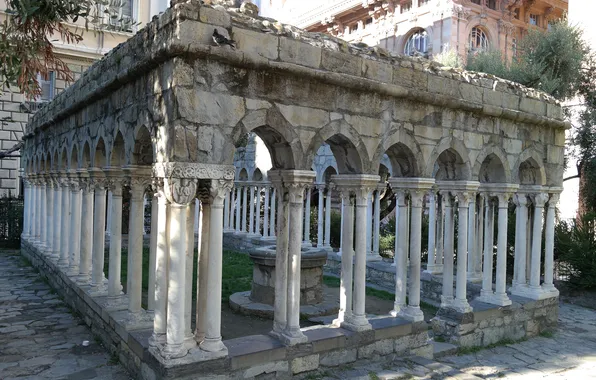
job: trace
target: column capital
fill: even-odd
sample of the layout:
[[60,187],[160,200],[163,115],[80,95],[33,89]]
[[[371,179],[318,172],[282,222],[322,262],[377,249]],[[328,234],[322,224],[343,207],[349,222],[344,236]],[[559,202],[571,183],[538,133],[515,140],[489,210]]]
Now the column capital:
[[543,208],[546,202],[548,201],[549,197],[547,193],[539,193],[533,195],[532,199],[535,207],[542,208]]
[[122,196],[122,188],[127,180],[122,170],[118,168],[112,167],[107,167],[103,169],[103,170],[107,180],[107,187],[109,191],[113,194],[117,196]]
[[432,178],[411,178],[395,177],[391,177],[388,181],[391,187],[395,192],[397,189],[414,190],[420,190],[427,191],[433,188],[435,184],[435,180]]
[[78,192],[80,189],[79,182],[79,178],[78,174],[76,170],[69,170],[68,174],[69,184],[69,185],[71,192]]
[[232,189],[233,185],[233,181],[224,179],[213,179],[210,184],[209,191],[210,191],[211,203],[213,205],[219,205],[223,206],[224,199],[227,193]]
[[509,193],[493,193],[492,195],[498,199],[498,204],[499,208],[508,208],[508,204],[510,197],[511,199],[511,194]]
[[426,193],[426,190],[419,189],[419,190],[409,190],[411,206],[417,208],[422,208],[423,204],[424,197]]
[[516,193],[513,198],[514,203],[516,206],[517,207],[527,207],[528,203],[528,199],[527,194],[523,193]]
[[550,208],[554,208],[559,201],[560,195],[559,193],[551,193],[550,196],[550,198],[548,202],[548,207]]
[[107,186],[107,179],[105,176],[104,172],[99,168],[92,167],[94,168],[88,168],[88,173],[90,181],[90,184],[94,190],[105,190]]
[[458,203],[458,207],[462,208],[463,207],[469,207],[471,200],[475,198],[475,193],[470,192],[466,191],[458,191],[456,192]]
[[235,167],[232,165],[226,165],[210,164],[186,162],[161,162],[153,164],[153,176],[164,178],[197,179],[205,179],[209,180],[214,179],[224,179],[233,181],[235,177]]
[[198,180],[195,178],[164,178],[164,193],[167,199],[171,204],[182,205],[188,205],[197,195]]

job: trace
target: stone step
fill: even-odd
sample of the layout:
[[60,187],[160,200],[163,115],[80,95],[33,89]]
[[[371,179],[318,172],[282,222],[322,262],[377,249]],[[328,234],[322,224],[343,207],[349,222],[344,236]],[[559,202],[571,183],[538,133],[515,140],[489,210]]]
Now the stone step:
[[441,379],[458,380],[479,380],[482,378],[461,371],[443,363],[430,359],[418,356],[412,356],[405,359],[410,363],[412,368],[418,368],[429,371],[430,378],[436,378],[437,374]]
[[457,354],[458,348],[457,346],[449,343],[441,342],[432,342],[433,346],[433,349],[434,359],[446,356],[453,355]]

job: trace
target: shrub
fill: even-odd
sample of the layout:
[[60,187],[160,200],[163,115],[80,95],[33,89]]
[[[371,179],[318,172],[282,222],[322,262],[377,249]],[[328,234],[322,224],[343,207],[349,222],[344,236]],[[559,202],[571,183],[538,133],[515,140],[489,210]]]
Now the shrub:
[[394,258],[395,236],[393,235],[381,235],[379,239],[379,252],[382,257],[390,258]]
[[20,246],[20,241],[23,230],[23,206],[24,202],[22,197],[15,197],[10,195],[0,198],[0,247],[7,248],[16,248]]
[[560,223],[555,230],[555,245],[556,251],[559,261],[563,263],[560,267],[560,274],[567,277],[570,286],[579,289],[596,289],[596,213],[588,213],[581,218],[578,222],[570,224],[564,224]]

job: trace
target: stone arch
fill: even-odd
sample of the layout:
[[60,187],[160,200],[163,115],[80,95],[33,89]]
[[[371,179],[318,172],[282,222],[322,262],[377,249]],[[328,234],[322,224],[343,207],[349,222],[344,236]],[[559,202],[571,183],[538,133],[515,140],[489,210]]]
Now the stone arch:
[[[150,129],[144,124],[137,127],[135,131],[130,149],[126,149],[125,156],[125,162],[137,165],[151,165],[155,162],[156,153],[153,141],[154,142]],[[128,154],[129,150],[131,154]]]
[[[425,176],[431,178],[442,180],[452,179],[459,180],[471,180],[471,170],[468,151],[463,142],[452,137],[444,137],[434,149],[430,156],[426,166]],[[447,178],[451,176],[456,178]]]
[[60,162],[59,167],[61,171],[65,171],[69,169],[69,156],[67,147],[63,147],[60,153],[59,164]]
[[296,169],[302,160],[302,153],[299,147],[299,138],[293,127],[283,116],[276,107],[249,111],[238,124],[232,134],[234,142],[234,146],[238,146],[238,142],[243,139],[246,134],[251,132],[258,136],[263,142],[267,148],[271,157],[272,169]]
[[79,168],[79,165],[78,154],[79,156],[77,144],[73,144],[70,152],[69,161],[69,167],[71,170],[75,170]]
[[520,185],[546,185],[547,181],[547,177],[542,158],[535,150],[528,148],[520,154],[513,173],[513,178],[517,180]]
[[470,51],[470,34],[473,28],[477,27],[481,29],[486,35],[488,39],[488,49],[490,50],[494,49],[497,42],[497,37],[498,33],[492,26],[488,24],[478,15],[471,18],[468,23],[466,27],[465,34],[465,41],[464,45],[466,48],[466,53]]
[[258,168],[256,168],[253,173],[252,176],[252,180],[255,181],[263,181],[263,175],[260,169]]
[[122,167],[125,163],[125,141],[122,132],[118,131],[112,143],[110,151],[109,166],[116,167]]
[[372,165],[368,158],[368,153],[366,147],[359,134],[355,129],[343,120],[337,120],[328,124],[324,127],[312,138],[311,143],[306,152],[306,167],[312,167],[315,155],[321,145],[325,142],[328,144],[335,158],[339,174],[364,174],[372,172]]
[[[412,135],[403,130],[398,129],[382,138],[379,146],[376,151],[372,163],[379,168],[384,158],[382,157],[386,154],[391,165],[390,171],[394,177],[420,177],[424,172],[424,159],[419,144]],[[410,167],[409,175],[404,175],[404,167]]]
[[472,171],[472,178],[477,180],[480,182],[503,183],[512,183],[512,175],[507,156],[503,149],[494,145],[490,145],[482,150],[478,156]]
[[425,28],[420,26],[414,26],[404,35],[400,38],[399,45],[399,54],[405,54],[405,49],[408,42],[411,36],[418,32],[422,31],[426,32],[427,36],[427,54],[431,55],[432,51],[432,27]]
[[322,176],[322,182],[327,183],[328,183],[331,181],[331,177],[332,175],[336,175],[337,173],[336,169],[332,166],[329,166],[323,171]]
[[246,169],[245,168],[241,168],[238,174],[238,180],[241,181],[248,181],[248,173]]
[[104,167],[106,164],[107,155],[106,146],[103,137],[99,137],[94,149],[91,164],[93,167],[100,168]]
[[390,176],[391,178],[392,174],[388,167],[383,164],[380,164],[379,167],[379,171],[378,173],[381,179],[380,182],[383,183],[387,181]]
[[91,151],[90,147],[91,145],[89,141],[85,141],[83,145],[83,148],[81,154],[80,168],[86,168],[90,167],[91,155]]
[[53,170],[57,171],[61,169],[60,168],[59,152],[56,148],[52,154],[52,164]]
[[414,153],[408,146],[400,142],[392,145],[387,149],[386,153],[389,158],[393,171],[392,176],[395,177],[420,177],[421,173],[418,162]]

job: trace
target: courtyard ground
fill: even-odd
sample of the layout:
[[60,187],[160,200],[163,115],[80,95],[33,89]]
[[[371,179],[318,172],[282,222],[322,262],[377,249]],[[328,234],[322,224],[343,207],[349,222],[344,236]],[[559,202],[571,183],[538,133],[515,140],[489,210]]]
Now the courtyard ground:
[[[127,373],[94,338],[88,327],[67,307],[34,269],[15,251],[0,251],[0,379],[110,379],[121,380],[130,378]],[[569,304],[561,304],[558,330],[554,334],[538,337],[527,341],[504,345],[482,350],[471,350],[466,353],[429,360],[421,358],[395,358],[391,360],[373,361],[301,376],[307,379],[360,379],[364,380],[389,379],[565,379],[596,379],[596,311]],[[252,328],[262,323],[263,330],[270,328],[271,320],[260,320]],[[231,319],[227,324],[224,317],[223,330],[236,322]],[[90,342],[88,347],[81,346],[84,339]],[[390,302],[381,296],[379,301]]]

